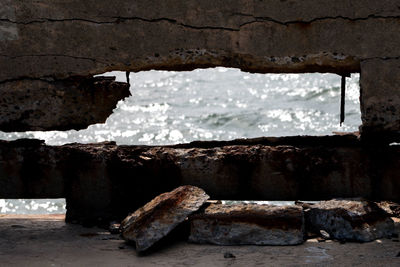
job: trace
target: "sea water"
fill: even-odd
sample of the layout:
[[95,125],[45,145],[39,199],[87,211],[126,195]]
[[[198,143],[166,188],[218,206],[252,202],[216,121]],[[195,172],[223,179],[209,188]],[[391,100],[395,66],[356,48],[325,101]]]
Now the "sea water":
[[[265,136],[328,135],[337,132],[357,131],[361,122],[359,98],[359,75],[353,74],[351,78],[347,78],[346,97],[346,119],[342,127],[339,126],[340,96],[340,87],[341,77],[334,74],[254,74],[243,72],[237,69],[221,68],[213,68],[183,72],[149,71],[130,74],[132,96],[118,103],[113,113],[104,124],[93,125],[84,130],[13,133],[0,133],[0,139],[11,140],[22,138],[36,138],[45,140],[48,145],[60,145],[73,142],[86,143],[109,141],[115,141],[119,144],[132,145],[158,145],[182,143],[197,140],[227,140]],[[66,211],[64,200],[0,200],[0,213],[40,213],[44,211],[58,213]],[[126,74],[119,71],[103,74],[109,76],[116,76],[117,81],[126,81]]]

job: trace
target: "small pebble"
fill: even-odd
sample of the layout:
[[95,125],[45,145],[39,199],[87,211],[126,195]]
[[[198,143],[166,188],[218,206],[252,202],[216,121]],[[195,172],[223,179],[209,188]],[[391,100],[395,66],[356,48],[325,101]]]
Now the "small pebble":
[[231,254],[233,253],[227,252],[225,253],[224,254],[224,258],[236,258],[235,255]]
[[320,234],[322,238],[326,239],[330,239],[330,237],[329,233],[328,233],[324,230],[320,230]]
[[119,234],[120,232],[120,224],[116,222],[111,222],[109,226],[109,230],[111,234]]

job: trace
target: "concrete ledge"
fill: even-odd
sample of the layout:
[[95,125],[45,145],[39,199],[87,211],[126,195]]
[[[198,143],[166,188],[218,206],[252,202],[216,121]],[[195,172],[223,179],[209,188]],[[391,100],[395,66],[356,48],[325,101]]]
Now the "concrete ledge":
[[263,138],[225,142],[201,142],[172,146],[118,146],[113,143],[85,144],[73,144],[62,146],[47,146],[37,140],[22,140],[11,142],[0,141],[0,198],[67,198],[68,221],[105,220],[116,218],[124,218],[129,212],[143,205],[156,196],[182,185],[193,185],[203,188],[212,199],[253,200],[323,200],[342,197],[362,197],[373,200],[400,200],[398,169],[400,162],[400,146],[364,147],[356,137],[351,136]]

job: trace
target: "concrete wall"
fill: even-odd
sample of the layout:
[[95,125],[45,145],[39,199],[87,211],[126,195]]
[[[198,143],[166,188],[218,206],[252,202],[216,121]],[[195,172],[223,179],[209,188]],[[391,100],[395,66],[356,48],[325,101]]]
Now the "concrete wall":
[[[400,7],[397,0],[242,0],[216,0],[210,1],[182,0],[116,0],[111,2],[102,0],[22,1],[0,0],[0,96],[14,89],[16,80],[28,88],[33,86],[35,80],[45,80],[50,83],[75,76],[89,76],[113,70],[128,71],[139,71],[153,69],[180,70],[217,66],[236,67],[245,71],[265,73],[270,72],[331,72],[338,73],[361,72],[363,136],[398,136],[400,131],[399,115],[400,111],[399,69],[400,49]],[[29,105],[29,100],[20,100],[17,105]],[[2,114],[8,113],[8,107],[0,107]],[[8,117],[3,115],[1,120]]]
[[88,144],[76,144],[61,146],[46,146],[38,140],[22,140],[11,142],[0,141],[0,198],[67,198],[67,220],[75,221],[120,219],[159,194],[173,189],[181,185],[194,185],[203,188],[212,199],[263,200],[318,200],[342,197],[363,197],[373,200],[400,200],[400,181],[398,177],[398,166],[400,166],[400,150],[399,146],[375,147],[363,147],[355,136],[333,136],[329,137],[308,137],[264,138],[226,142],[200,142],[184,145],[156,147],[136,146],[117,146],[112,143]]

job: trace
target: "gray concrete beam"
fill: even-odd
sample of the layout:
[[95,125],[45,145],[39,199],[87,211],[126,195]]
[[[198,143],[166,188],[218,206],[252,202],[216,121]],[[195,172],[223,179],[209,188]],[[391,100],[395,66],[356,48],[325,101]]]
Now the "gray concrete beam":
[[225,1],[183,1],[179,0],[157,1],[116,1],[110,6],[109,2],[93,1],[74,1],[29,3],[1,0],[11,6],[3,12],[0,20],[3,36],[0,41],[1,68],[5,63],[8,67],[0,75],[0,81],[22,77],[36,77],[50,76],[63,78],[73,75],[93,75],[111,70],[138,71],[152,69],[163,69],[176,70],[215,66],[235,67],[254,72],[355,72],[360,70],[360,60],[379,57],[399,57],[397,46],[400,37],[398,24],[400,13],[396,1],[317,1],[254,1],[234,0],[227,5]]

